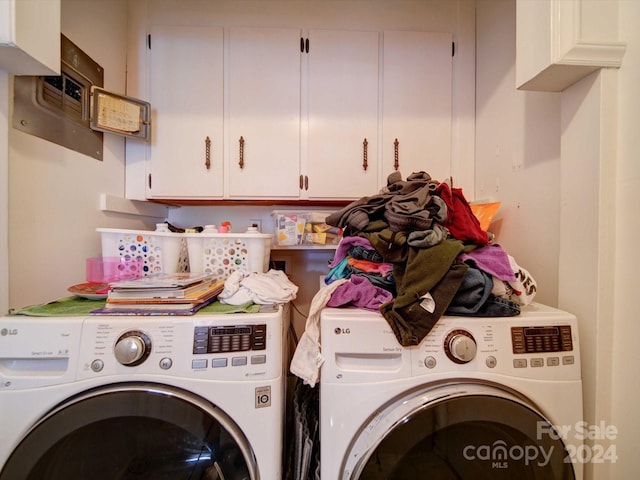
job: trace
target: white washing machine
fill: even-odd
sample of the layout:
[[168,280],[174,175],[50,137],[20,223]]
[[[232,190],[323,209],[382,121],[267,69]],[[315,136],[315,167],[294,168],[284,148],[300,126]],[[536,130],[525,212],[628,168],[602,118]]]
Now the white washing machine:
[[535,303],[524,308],[520,316],[506,318],[442,317],[419,346],[402,348],[380,314],[358,309],[326,308],[321,314],[322,353],[325,359],[320,378],[320,418],[321,478],[329,480],[424,479],[583,479],[583,466],[573,460],[580,457],[583,410],[579,344],[577,321],[572,314]]
[[0,319],[0,480],[46,479],[172,479],[282,480],[282,466],[286,341],[287,327],[281,306],[272,313],[181,316],[98,316],[65,318],[12,316]]

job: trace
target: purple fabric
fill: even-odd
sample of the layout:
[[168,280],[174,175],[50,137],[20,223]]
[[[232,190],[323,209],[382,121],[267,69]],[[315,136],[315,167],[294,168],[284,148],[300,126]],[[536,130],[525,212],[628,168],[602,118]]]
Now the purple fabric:
[[371,310],[378,310],[381,305],[392,300],[393,298],[392,294],[388,291],[375,286],[365,277],[355,275],[351,277],[349,282],[344,283],[335,289],[327,303],[327,307],[354,306],[360,308]]
[[349,236],[347,237],[343,237],[340,243],[337,248],[332,261],[329,265],[330,269],[336,266],[347,256],[348,251],[355,246],[362,246],[368,249],[373,249],[373,247],[369,240],[363,237],[353,236]]
[[482,270],[487,273],[492,275],[501,280],[506,281],[515,281],[515,275],[509,261],[508,255],[504,249],[498,244],[491,244],[477,248],[469,253],[463,253],[458,256],[459,261],[473,265],[477,268]]

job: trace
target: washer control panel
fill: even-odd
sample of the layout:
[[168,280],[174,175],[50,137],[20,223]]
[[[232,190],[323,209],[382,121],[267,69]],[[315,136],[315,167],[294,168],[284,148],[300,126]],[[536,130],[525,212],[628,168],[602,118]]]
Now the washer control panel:
[[466,372],[508,375],[524,378],[565,380],[580,378],[580,365],[577,320],[569,314],[564,314],[556,312],[552,315],[524,315],[516,317],[471,318],[444,316],[438,321],[420,345],[410,349],[413,356],[413,375],[442,374],[453,372],[460,374]]
[[322,369],[323,382],[350,382],[365,383],[427,375],[434,379],[461,378],[469,376],[508,376],[523,379],[564,381],[581,379],[578,319],[573,314],[535,303],[522,308],[520,315],[511,317],[475,317],[442,315],[419,345],[407,347],[400,345],[390,325],[380,313],[348,308],[323,308],[320,322],[324,363]]
[[266,349],[266,342],[267,324],[257,324],[255,325],[205,326],[197,326],[194,331],[193,350],[193,354],[228,353]]
[[560,325],[558,326],[523,326],[511,327],[511,336],[513,354],[542,353],[568,352],[573,351],[572,333],[570,325]]
[[272,311],[226,315],[222,314],[183,316],[108,316],[98,315],[83,317],[0,317],[0,391],[61,384],[80,380],[102,378],[106,381],[159,381],[163,378],[177,378],[219,381],[248,382],[279,378],[285,370],[288,319],[283,314],[284,308],[280,306]]

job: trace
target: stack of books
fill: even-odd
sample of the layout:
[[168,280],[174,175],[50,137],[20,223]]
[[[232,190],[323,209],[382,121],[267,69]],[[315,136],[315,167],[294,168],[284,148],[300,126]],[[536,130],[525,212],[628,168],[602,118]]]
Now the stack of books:
[[205,306],[213,302],[224,287],[224,280],[216,280],[212,274],[190,273],[176,273],[174,274],[154,274],[136,279],[120,281],[111,283],[104,308],[93,310],[91,314],[116,315],[192,315]]

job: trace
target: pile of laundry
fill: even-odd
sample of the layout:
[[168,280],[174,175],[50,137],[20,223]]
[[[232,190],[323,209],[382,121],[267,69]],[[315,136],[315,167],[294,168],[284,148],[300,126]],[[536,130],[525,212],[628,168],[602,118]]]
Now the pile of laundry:
[[417,345],[429,332],[442,315],[487,316],[511,316],[520,314],[520,307],[532,301],[536,291],[536,281],[499,244],[490,242],[490,235],[483,229],[460,189],[434,180],[425,172],[413,173],[404,181],[398,171],[388,177],[387,186],[376,195],[361,198],[327,217],[326,223],[344,229],[343,239],[337,249],[325,281],[328,285],[338,280],[348,279],[332,291],[326,306],[352,306],[380,311],[388,322],[400,344],[404,346]]
[[327,217],[326,223],[343,229],[343,237],[330,264],[330,270],[325,279],[326,285],[318,291],[312,300],[306,324],[291,361],[290,371],[312,387],[318,382],[320,367],[324,363],[320,343],[320,317],[323,307],[355,307],[378,311],[385,317],[401,346],[419,345],[443,314],[471,316],[512,316],[520,314],[520,306],[529,304],[535,296],[537,285],[532,276],[523,268],[482,228],[460,189],[434,180],[425,172],[412,173],[404,182],[399,171],[388,176],[387,186],[376,195],[359,199]]

